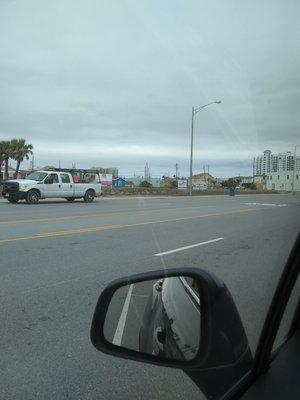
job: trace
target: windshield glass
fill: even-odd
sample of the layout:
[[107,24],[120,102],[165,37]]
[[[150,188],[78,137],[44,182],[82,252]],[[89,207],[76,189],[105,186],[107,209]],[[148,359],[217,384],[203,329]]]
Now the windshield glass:
[[27,175],[26,179],[30,180],[41,181],[48,175],[47,173],[39,172],[34,172],[32,173],[28,175]]
[[[36,398],[121,399],[203,399],[183,371],[137,363],[96,352],[89,336],[92,315],[100,292],[115,279],[156,270],[187,268],[202,269],[218,278],[228,288],[240,316],[250,349],[254,356],[273,295],[300,227],[300,43],[300,0],[209,0],[50,0],[0,0],[0,248],[1,342],[0,347],[1,399],[31,400]],[[198,308],[206,305],[194,295],[193,281],[176,280],[169,287],[191,298]],[[178,329],[193,316],[177,312],[176,294],[167,307],[171,315],[180,315],[174,323]],[[110,330],[122,341],[122,328],[126,323],[126,306],[121,320],[115,319]],[[129,302],[141,295],[133,289]],[[44,183],[14,181],[24,178]],[[222,381],[223,395],[230,387]],[[55,176],[45,182],[47,171]]]

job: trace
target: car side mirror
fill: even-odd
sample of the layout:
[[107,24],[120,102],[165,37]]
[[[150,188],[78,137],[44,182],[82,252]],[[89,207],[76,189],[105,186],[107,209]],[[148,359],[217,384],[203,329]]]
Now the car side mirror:
[[46,184],[53,184],[54,183],[53,178],[46,178],[44,182]]
[[95,311],[91,328],[91,341],[98,350],[119,357],[182,369],[196,382],[203,392],[219,395],[215,382],[221,370],[225,370],[223,378],[228,382],[239,379],[250,367],[252,358],[245,332],[237,310],[230,294],[224,283],[213,275],[204,270],[186,268],[157,271],[116,280],[106,287],[100,296]]

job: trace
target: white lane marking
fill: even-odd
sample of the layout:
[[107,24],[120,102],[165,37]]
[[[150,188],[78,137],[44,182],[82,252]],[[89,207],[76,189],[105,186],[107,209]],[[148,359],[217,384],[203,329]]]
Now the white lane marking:
[[156,256],[161,256],[173,253],[182,251],[188,249],[200,246],[211,243],[219,241],[225,239],[222,237],[214,239],[208,241],[202,242],[187,246],[163,252],[155,254],[153,255]]
[[123,307],[118,323],[112,342],[114,345],[121,346],[121,343],[125,325],[129,307],[130,303],[131,296],[134,284],[131,284],[128,291]]
[[282,204],[266,203],[257,203],[253,202],[255,203],[244,203],[247,205],[256,205],[267,206],[271,206],[284,207],[288,205],[286,204]]

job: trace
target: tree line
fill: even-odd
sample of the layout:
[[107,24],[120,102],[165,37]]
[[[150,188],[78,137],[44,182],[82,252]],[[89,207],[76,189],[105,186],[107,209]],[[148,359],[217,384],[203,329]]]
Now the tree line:
[[16,167],[14,175],[15,180],[18,176],[20,166],[24,159],[28,160],[30,155],[32,154],[33,146],[32,144],[26,143],[26,140],[22,138],[20,139],[14,138],[10,140],[4,140],[0,141],[0,179],[2,175],[2,166],[4,163],[4,179],[8,179],[9,176],[8,171],[9,159],[16,161]]

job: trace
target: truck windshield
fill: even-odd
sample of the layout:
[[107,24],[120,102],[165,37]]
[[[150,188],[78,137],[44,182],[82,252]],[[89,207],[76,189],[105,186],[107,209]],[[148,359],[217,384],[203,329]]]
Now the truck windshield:
[[26,178],[30,180],[41,181],[47,176],[47,173],[38,172],[34,172],[30,174],[26,177]]

